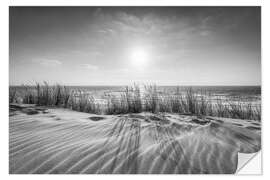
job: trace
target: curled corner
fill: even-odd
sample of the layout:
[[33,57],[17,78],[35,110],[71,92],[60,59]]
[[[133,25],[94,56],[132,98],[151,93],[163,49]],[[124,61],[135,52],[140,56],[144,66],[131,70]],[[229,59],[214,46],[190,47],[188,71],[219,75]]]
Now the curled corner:
[[247,153],[238,153],[238,163],[237,167],[236,174],[247,175],[258,175],[262,174],[261,156],[261,151],[258,151],[260,152],[245,154]]

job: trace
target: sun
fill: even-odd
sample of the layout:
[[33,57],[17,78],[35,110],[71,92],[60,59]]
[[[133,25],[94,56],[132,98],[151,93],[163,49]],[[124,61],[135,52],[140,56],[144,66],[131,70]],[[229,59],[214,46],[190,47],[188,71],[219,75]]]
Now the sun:
[[133,66],[140,68],[142,68],[146,66],[148,61],[148,54],[145,49],[141,48],[136,48],[132,50],[131,55],[131,59]]

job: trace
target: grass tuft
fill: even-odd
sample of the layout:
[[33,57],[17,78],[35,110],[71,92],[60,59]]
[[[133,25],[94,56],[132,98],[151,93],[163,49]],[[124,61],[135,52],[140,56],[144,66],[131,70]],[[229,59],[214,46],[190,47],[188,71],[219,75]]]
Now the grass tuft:
[[206,92],[194,92],[192,87],[180,92],[179,87],[176,88],[175,91],[168,94],[164,93],[159,93],[156,85],[145,85],[143,93],[142,94],[139,85],[135,84],[132,86],[125,87],[124,91],[117,96],[115,95],[111,95],[107,98],[107,102],[105,105],[98,102],[97,103],[94,97],[81,90],[74,91],[67,87],[58,84],[50,86],[47,82],[43,82],[43,84],[37,83],[33,86],[22,85],[20,88],[16,87],[10,87],[9,90],[10,93],[9,98],[9,103],[20,102],[27,104],[36,104],[42,106],[50,106],[68,108],[77,111],[98,114],[122,114],[133,113],[148,112],[157,113],[164,112],[202,116],[213,116],[229,118],[244,119],[248,119],[261,120],[261,107],[253,107],[251,103],[244,104],[239,102],[235,103],[226,101],[219,99],[215,103],[210,101]]

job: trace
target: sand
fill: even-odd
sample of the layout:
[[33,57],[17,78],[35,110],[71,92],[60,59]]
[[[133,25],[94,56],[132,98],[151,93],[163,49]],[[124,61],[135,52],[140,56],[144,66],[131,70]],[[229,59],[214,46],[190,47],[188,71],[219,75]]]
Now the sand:
[[237,166],[238,153],[253,153],[259,151],[261,147],[261,132],[260,121],[244,120],[210,117],[200,117],[165,113],[157,115],[149,113],[118,115],[97,115],[72,111],[67,109],[12,105],[10,107],[9,130],[9,170],[11,174],[26,174],[30,173],[39,174],[39,173],[66,174],[78,173],[87,174],[99,173],[106,174],[116,173],[133,174],[157,174],[162,173],[166,174],[207,173],[216,174],[223,173],[235,173]]

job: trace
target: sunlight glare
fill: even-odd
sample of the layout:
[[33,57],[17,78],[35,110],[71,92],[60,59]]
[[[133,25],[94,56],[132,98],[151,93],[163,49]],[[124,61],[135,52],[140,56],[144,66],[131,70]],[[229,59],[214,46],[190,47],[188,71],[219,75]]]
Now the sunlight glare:
[[138,49],[134,49],[131,54],[131,60],[133,65],[139,68],[144,68],[142,67],[146,66],[148,60],[148,56],[147,52],[144,49],[140,48],[136,48]]

